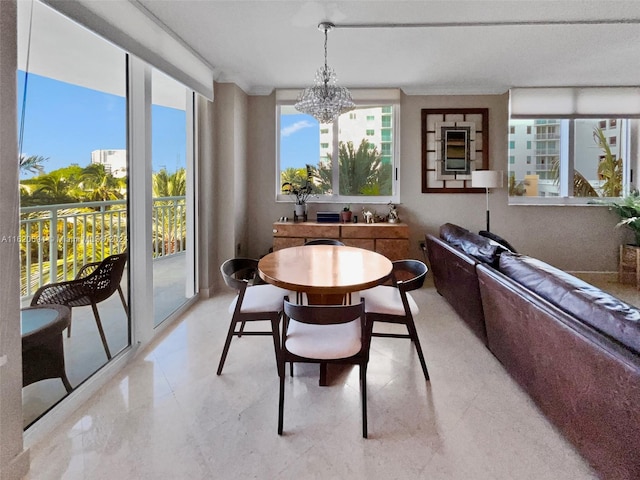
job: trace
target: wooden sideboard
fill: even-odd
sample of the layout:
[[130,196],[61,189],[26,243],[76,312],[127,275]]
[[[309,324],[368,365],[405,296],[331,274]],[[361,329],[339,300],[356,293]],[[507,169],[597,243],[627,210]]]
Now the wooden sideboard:
[[372,224],[358,223],[328,223],[306,222],[274,222],[273,227],[273,251],[284,248],[303,245],[308,240],[319,238],[325,238],[338,239],[346,245],[367,249],[377,252],[392,260],[397,260],[409,258],[409,228],[407,224],[401,223],[376,223]]

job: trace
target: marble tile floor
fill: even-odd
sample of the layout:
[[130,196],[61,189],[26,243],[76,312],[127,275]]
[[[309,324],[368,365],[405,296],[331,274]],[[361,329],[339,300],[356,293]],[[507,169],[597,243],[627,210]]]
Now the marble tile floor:
[[226,292],[197,304],[177,323],[46,439],[32,447],[29,480],[80,479],[294,479],[500,479],[565,480],[597,479],[595,473],[544,417],[429,283],[413,294],[422,310],[416,322],[431,376],[431,383],[425,383],[413,346],[404,339],[374,338],[368,372],[369,439],[361,438],[361,412],[357,367],[329,368],[329,387],[318,387],[318,366],[296,365],[294,378],[286,377],[284,436],[277,436],[278,379],[271,340],[267,337],[234,338],[222,376],[215,373],[229,319],[227,307],[233,295]]

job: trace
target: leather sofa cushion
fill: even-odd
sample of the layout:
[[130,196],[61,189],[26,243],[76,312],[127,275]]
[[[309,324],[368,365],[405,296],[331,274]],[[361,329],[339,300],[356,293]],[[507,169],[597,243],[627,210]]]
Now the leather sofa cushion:
[[506,275],[566,312],[634,351],[640,354],[640,310],[605,292],[565,272],[532,257],[505,252],[499,259],[499,270]]
[[446,223],[440,227],[440,237],[451,245],[461,250],[465,253],[475,258],[479,261],[490,265],[497,268],[499,258],[501,253],[507,250],[500,245],[486,238],[474,233],[454,224]]

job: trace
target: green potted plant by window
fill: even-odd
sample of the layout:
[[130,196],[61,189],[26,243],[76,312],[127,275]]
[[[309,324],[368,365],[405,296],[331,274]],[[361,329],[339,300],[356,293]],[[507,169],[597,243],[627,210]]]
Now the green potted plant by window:
[[294,212],[296,217],[306,217],[306,203],[309,197],[313,195],[313,185],[308,179],[301,187],[288,182],[283,183],[281,189],[282,192],[294,196],[295,200]]
[[637,258],[640,253],[640,192],[635,190],[623,197],[618,201],[608,203],[609,209],[613,211],[620,217],[620,221],[616,225],[616,227],[624,226],[628,228],[634,233],[635,244],[620,245],[619,282],[637,284],[640,279],[640,272],[637,267],[638,263]]
[[350,223],[352,218],[352,212],[350,209],[350,205],[346,205],[341,212],[341,219],[343,223]]
[[615,227],[625,226],[633,232],[635,241],[634,246],[640,246],[640,192],[635,190],[623,197],[618,201],[610,202],[609,204],[610,210],[614,211],[621,219]]

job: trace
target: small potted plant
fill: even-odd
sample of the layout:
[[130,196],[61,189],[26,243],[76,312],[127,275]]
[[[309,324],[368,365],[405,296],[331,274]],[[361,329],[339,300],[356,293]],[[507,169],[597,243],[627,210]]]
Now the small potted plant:
[[635,244],[620,245],[619,283],[637,283],[640,274],[637,270],[638,262],[637,258],[640,254],[640,192],[635,190],[623,197],[618,201],[608,203],[609,209],[614,211],[620,218],[620,220],[615,227],[625,226],[633,232]]
[[306,216],[306,203],[308,198],[313,195],[313,184],[308,180],[301,186],[294,185],[289,182],[282,183],[281,192],[295,196],[294,204],[295,202],[294,211],[296,216],[301,217]]
[[609,203],[610,210],[615,211],[620,218],[620,222],[615,227],[626,226],[633,232],[635,241],[635,246],[640,246],[640,191],[634,190],[619,201]]
[[352,212],[350,209],[350,205],[346,205],[341,212],[341,219],[343,223],[350,223],[352,218]]

